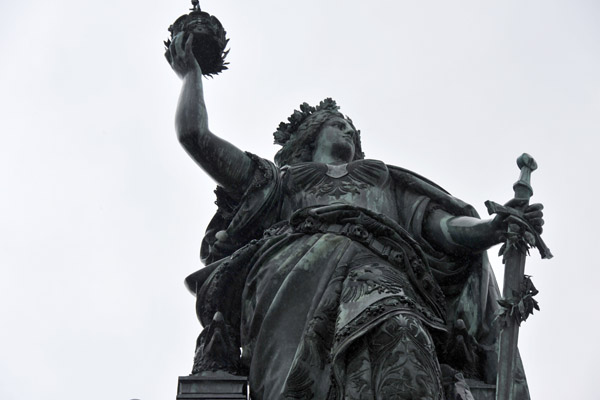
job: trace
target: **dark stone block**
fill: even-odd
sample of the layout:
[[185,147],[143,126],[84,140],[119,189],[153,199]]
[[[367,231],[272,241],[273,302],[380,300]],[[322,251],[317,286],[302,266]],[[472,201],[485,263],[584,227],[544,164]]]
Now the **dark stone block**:
[[247,377],[241,376],[236,376],[223,372],[212,373],[208,376],[193,375],[189,376],[180,376],[178,381],[177,400],[207,400],[212,399],[217,400],[228,399],[240,399],[247,400],[247,388],[248,382]]

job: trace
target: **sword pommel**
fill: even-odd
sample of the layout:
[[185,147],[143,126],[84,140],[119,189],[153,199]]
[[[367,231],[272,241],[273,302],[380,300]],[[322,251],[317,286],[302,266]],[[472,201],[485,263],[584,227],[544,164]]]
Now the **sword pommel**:
[[533,171],[537,169],[537,164],[533,157],[526,153],[523,153],[517,160],[517,164],[519,168],[519,169],[523,169],[525,167],[529,168],[532,172]]

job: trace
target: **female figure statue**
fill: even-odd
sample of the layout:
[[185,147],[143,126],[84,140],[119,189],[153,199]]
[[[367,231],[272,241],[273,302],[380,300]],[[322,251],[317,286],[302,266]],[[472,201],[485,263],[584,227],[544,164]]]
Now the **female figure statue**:
[[[499,293],[484,251],[501,240],[505,227],[501,217],[482,221],[471,206],[455,198],[435,184],[411,172],[363,157],[359,132],[330,98],[313,108],[305,103],[275,133],[275,143],[282,145],[274,163],[242,151],[209,131],[200,69],[191,52],[192,35],[184,42],[183,35],[176,35],[170,47],[172,67],[184,82],[176,114],[176,128],[179,140],[190,156],[217,182],[217,212],[207,230],[200,255],[207,266],[187,278],[186,285],[197,297],[197,313],[205,329],[199,338],[194,373],[209,369],[224,369],[236,373],[248,371],[252,399],[442,399],[452,394],[458,379],[495,383],[497,358],[496,341],[497,329],[491,324]],[[527,219],[540,230],[542,222],[541,204],[528,207]],[[517,387],[518,399],[529,399],[522,367]],[[230,356],[229,365],[214,358]],[[216,341],[221,341],[220,350],[214,350]]]

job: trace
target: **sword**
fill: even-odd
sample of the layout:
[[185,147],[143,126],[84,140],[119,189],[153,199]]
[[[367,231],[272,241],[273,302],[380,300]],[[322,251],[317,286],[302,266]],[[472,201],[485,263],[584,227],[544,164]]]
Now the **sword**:
[[[552,254],[539,235],[524,217],[524,211],[527,207],[533,192],[530,182],[532,172],[537,169],[537,162],[525,152],[517,160],[517,164],[520,170],[519,180],[513,185],[514,194],[518,204],[516,207],[506,207],[490,201],[485,203],[489,213],[504,215],[508,224],[507,240],[500,250],[505,265],[503,295],[503,299],[498,302],[504,309],[504,326],[500,332],[498,370],[496,389],[496,400],[514,400],[514,374],[516,362],[519,326],[535,308],[539,310],[537,302],[531,298],[538,292],[524,272],[525,262],[529,247],[537,247],[543,259],[552,258]],[[524,301],[529,301],[527,310],[523,311]]]

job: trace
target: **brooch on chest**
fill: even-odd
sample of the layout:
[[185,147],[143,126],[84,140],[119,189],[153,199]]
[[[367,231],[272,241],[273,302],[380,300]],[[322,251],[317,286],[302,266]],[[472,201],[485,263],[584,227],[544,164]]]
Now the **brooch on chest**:
[[327,170],[326,175],[332,178],[340,178],[348,174],[347,164],[335,165],[333,165],[327,164]]

